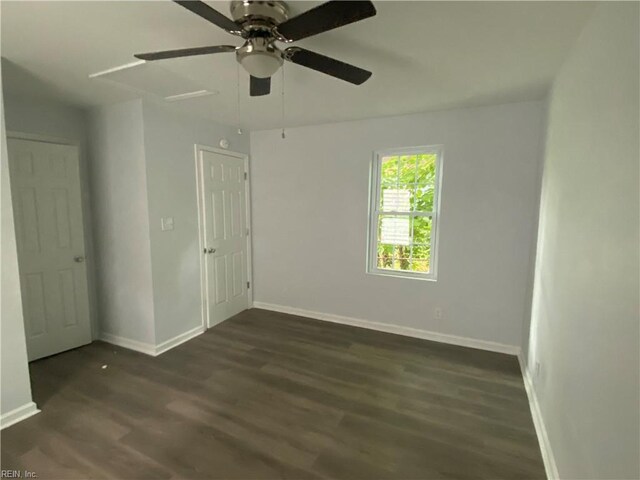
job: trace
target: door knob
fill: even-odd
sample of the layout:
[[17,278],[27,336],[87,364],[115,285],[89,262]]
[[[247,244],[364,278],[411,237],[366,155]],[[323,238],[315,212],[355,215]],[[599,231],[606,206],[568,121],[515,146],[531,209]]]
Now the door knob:
[[210,253],[215,253],[216,249],[214,248],[205,248],[204,251],[205,254]]
[[74,262],[79,263],[85,262],[84,261],[84,257],[82,256],[75,256],[74,258]]

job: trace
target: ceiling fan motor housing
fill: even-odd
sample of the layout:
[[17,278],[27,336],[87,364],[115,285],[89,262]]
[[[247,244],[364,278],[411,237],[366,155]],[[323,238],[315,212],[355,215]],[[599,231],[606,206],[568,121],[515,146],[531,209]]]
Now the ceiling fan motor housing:
[[235,0],[231,2],[230,10],[233,20],[237,23],[241,25],[249,37],[256,36],[272,36],[273,29],[278,25],[286,21],[289,17],[289,8],[285,2],[277,0],[268,1],[256,0]]

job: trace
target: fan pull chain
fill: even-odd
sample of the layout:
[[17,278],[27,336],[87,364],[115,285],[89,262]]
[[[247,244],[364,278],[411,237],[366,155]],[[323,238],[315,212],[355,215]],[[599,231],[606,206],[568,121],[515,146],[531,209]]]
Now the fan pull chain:
[[237,83],[236,81],[237,89],[237,125],[238,127],[237,132],[240,136],[243,133],[240,124],[240,66],[238,62],[236,62],[237,72]]
[[282,73],[281,92],[281,115],[282,131],[281,135],[282,139],[286,139],[285,130],[285,69],[283,64],[281,68]]

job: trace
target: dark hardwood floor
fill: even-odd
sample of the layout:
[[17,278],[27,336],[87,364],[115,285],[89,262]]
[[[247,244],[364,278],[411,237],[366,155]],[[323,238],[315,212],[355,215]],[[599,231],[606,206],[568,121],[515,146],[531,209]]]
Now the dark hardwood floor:
[[30,364],[34,399],[43,412],[2,431],[2,469],[25,469],[35,472],[40,479],[136,478],[297,479],[495,479],[546,478],[517,359],[511,356],[452,346],[255,309],[246,311],[165,354],[155,358],[99,342]]

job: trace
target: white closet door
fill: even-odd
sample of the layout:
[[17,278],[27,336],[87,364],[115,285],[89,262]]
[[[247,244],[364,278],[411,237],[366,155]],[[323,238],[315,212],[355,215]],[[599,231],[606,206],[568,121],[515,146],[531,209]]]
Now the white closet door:
[[247,261],[247,243],[244,165],[244,159],[204,150],[200,150],[202,189],[201,194],[204,217],[204,235],[206,252],[206,283],[209,326],[216,324],[248,308]]
[[78,147],[72,146],[9,138],[8,143],[12,193],[28,355],[30,361],[80,346],[92,342],[89,314],[86,268],[84,261],[84,242],[79,173],[79,160]]

